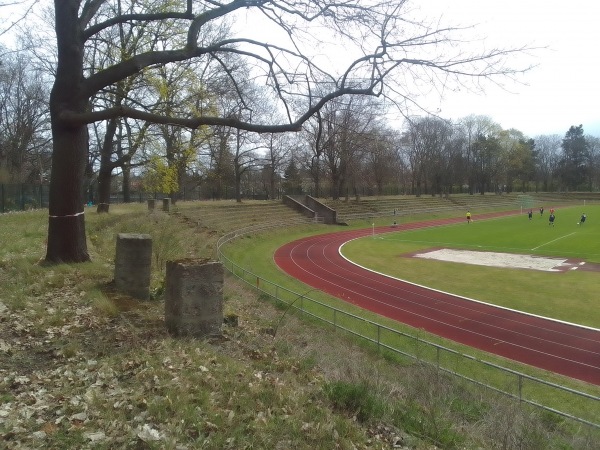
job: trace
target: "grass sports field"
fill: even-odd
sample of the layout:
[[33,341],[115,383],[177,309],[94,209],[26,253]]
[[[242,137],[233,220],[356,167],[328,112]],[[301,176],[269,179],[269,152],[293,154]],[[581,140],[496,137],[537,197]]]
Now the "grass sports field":
[[[532,220],[528,219],[526,209],[522,214],[478,221],[477,211],[473,211],[473,224],[462,223],[416,230],[390,233],[382,236],[364,238],[344,244],[342,254],[356,263],[382,273],[437,289],[521,311],[600,329],[600,309],[598,303],[600,288],[600,272],[573,270],[551,272],[527,269],[503,268],[416,258],[412,257],[415,253],[434,248],[445,248],[541,256],[584,261],[591,264],[600,264],[600,206],[556,208],[554,226],[549,225],[547,209],[542,216],[534,209]],[[584,225],[577,225],[583,211],[588,215]]]

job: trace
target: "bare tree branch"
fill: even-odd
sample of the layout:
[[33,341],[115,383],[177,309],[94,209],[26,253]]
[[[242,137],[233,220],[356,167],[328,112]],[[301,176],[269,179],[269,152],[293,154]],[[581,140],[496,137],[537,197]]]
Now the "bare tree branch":
[[36,2],[35,0],[17,0],[13,1],[6,1],[0,2],[0,8],[6,7],[18,12],[15,15],[14,11],[11,15],[11,20],[4,22],[0,29],[0,37],[8,33],[12,30],[19,24],[24,21],[31,12]]
[[156,114],[123,106],[97,111],[82,113],[64,110],[60,118],[64,123],[72,126],[80,124],[86,124],[118,117],[127,117],[151,122],[159,124],[166,124],[194,129],[205,125],[230,127],[258,133],[272,133],[300,131],[302,124],[322,108],[325,104],[333,99],[347,95],[374,95],[373,88],[362,89],[344,88],[330,93],[323,97],[296,120],[285,124],[271,125],[266,125],[243,121],[234,117],[216,117],[206,116],[190,118],[176,117],[171,117],[160,114]]

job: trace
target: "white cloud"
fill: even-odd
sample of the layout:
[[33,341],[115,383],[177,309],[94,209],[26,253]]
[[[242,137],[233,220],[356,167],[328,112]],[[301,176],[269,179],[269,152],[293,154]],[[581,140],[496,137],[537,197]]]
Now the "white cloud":
[[478,96],[462,92],[456,95],[450,95],[440,105],[442,117],[457,118],[467,114],[489,115],[505,128],[517,128],[532,137],[539,134],[565,134],[571,125],[583,124],[586,133],[600,136],[600,91],[598,87],[599,71],[597,60],[597,46],[600,41],[600,29],[597,25],[600,9],[599,4],[585,0],[573,0],[567,3],[555,1],[529,0],[506,0],[499,2],[468,0],[421,0],[422,9],[435,16],[434,11],[440,11],[449,22],[465,24],[478,23],[480,32],[488,37],[486,41],[492,44],[508,46],[528,45],[546,47],[535,52],[528,58],[537,66],[520,78],[524,85],[509,84],[506,91],[490,86],[483,95]]

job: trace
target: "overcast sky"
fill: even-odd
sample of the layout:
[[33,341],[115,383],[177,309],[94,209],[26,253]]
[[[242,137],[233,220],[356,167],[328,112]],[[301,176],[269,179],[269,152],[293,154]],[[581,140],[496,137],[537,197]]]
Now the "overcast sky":
[[[527,55],[523,55],[508,65],[520,67],[536,66],[518,78],[519,83],[506,83],[503,89],[492,84],[487,85],[484,94],[471,93],[463,90],[457,93],[445,92],[443,100],[436,94],[425,100],[420,100],[419,104],[447,119],[458,119],[472,114],[489,116],[505,129],[516,128],[531,138],[543,134],[557,134],[563,136],[572,125],[583,125],[585,133],[600,137],[600,39],[600,4],[592,0],[572,0],[568,2],[552,0],[410,0],[411,7],[421,9],[411,15],[416,18],[442,19],[443,25],[464,26],[476,25],[474,33],[485,40],[486,47],[520,48],[525,46],[538,48]],[[236,24],[242,28],[241,34],[247,35],[250,29],[255,36],[279,39],[268,28],[268,24],[257,26],[256,17],[246,16]],[[339,54],[331,56],[337,60]]]
[[[456,119],[472,114],[489,116],[504,128],[516,128],[531,137],[542,134],[565,134],[571,125],[583,125],[586,134],[600,137],[600,24],[600,3],[593,0],[505,0],[501,1],[483,0],[411,0],[412,5],[421,8],[424,15],[433,18],[442,17],[446,23],[454,25],[477,25],[477,34],[485,37],[490,46],[518,46],[527,45],[547,48],[538,50],[521,63],[537,66],[520,78],[521,84],[507,85],[505,90],[489,85],[484,94],[473,94],[463,91],[456,93],[447,92],[443,101],[436,97],[430,98],[427,107],[434,111],[439,109],[439,116],[450,119]],[[259,35],[261,30],[255,23],[249,23],[246,28]],[[9,8],[0,8],[0,17],[6,18]]]
[[600,3],[592,0],[571,0],[567,2],[550,0],[412,0],[415,4],[420,3],[424,11],[443,13],[448,22],[463,24],[478,24],[480,34],[488,36],[490,41],[508,45],[529,44],[548,48],[536,51],[530,62],[538,66],[520,78],[526,85],[508,85],[510,92],[495,88],[487,88],[485,95],[470,95],[464,92],[451,96],[439,104],[441,117],[456,118],[471,114],[489,115],[505,129],[516,128],[531,137],[541,134],[565,134],[571,125],[582,124],[586,134],[600,136]]

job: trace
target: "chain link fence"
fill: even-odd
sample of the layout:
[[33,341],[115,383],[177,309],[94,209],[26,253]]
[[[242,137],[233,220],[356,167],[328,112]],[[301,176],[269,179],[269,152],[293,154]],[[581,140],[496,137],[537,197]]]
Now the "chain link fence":
[[[17,211],[22,211],[34,209],[47,208],[49,203],[49,184],[0,184],[0,214]],[[216,195],[200,187],[182,188],[177,194],[151,193],[133,189],[126,200],[122,191],[111,193],[110,204],[131,203],[142,203],[150,199],[176,198],[181,201],[206,200],[232,200],[237,197],[233,187],[224,189],[222,194]],[[242,194],[242,200],[264,200],[268,198],[265,194],[248,191]],[[84,196],[89,206],[95,206],[97,200],[94,189],[89,189]]]
[[48,207],[49,185],[17,184],[0,184],[0,213],[5,213],[15,211],[22,211],[26,210],[44,208]]

